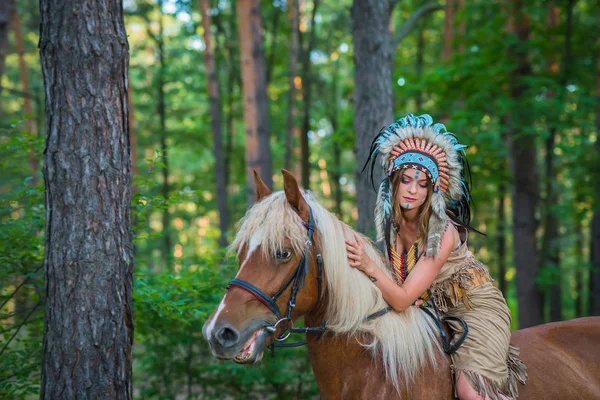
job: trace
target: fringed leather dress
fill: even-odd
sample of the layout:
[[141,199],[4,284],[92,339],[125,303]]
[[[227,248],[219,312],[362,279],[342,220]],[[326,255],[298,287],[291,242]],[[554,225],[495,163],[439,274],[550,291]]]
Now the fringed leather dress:
[[[474,257],[467,245],[468,231],[458,226],[461,242],[451,254],[432,284],[431,291],[435,304],[442,313],[461,318],[468,324],[468,336],[462,345],[451,357],[456,379],[462,373],[477,392],[483,397],[488,396],[492,399],[500,399],[500,393],[515,400],[518,396],[517,380],[524,384],[527,378],[526,367],[519,357],[519,349],[510,345],[510,333],[511,319],[510,312],[502,294],[493,284],[487,268]],[[407,254],[400,255],[392,249],[392,262],[396,276],[399,264],[404,262],[408,269],[408,274],[416,262],[414,254],[417,246],[413,246]],[[454,337],[458,338],[463,331],[462,324],[449,320],[450,327],[454,333]],[[421,298],[430,301],[426,292]]]

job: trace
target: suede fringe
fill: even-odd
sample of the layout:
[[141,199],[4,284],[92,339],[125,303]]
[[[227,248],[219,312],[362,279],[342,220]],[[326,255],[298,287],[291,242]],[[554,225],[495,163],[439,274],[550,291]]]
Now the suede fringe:
[[518,399],[518,387],[517,383],[526,384],[527,378],[527,369],[523,362],[519,359],[519,349],[511,345],[509,351],[507,359],[508,377],[504,383],[499,382],[495,382],[484,376],[476,372],[467,370],[459,370],[458,377],[461,371],[467,379],[470,385],[475,389],[478,394],[484,398],[488,397],[493,400],[502,400],[502,395],[512,399]]
[[[442,282],[434,283],[431,287],[433,299],[439,311],[443,313],[447,312],[449,307],[455,307],[461,300],[468,310],[472,309],[472,305],[468,294],[468,290],[483,283],[493,281],[486,267],[481,263],[472,257],[468,265],[451,275],[448,279],[444,279]],[[422,297],[426,300],[429,300],[427,295]]]

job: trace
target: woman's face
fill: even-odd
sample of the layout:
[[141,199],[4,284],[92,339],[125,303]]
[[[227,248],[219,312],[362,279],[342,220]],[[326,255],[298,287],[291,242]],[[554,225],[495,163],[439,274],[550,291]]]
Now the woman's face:
[[396,196],[397,196],[396,201],[399,202],[404,209],[416,209],[424,203],[427,197],[428,191],[428,181],[427,174],[412,168],[399,171],[402,174]]

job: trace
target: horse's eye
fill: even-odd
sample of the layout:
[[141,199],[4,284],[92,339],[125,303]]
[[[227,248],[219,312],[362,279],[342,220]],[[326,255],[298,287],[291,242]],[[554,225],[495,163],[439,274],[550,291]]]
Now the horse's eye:
[[275,252],[275,258],[279,260],[286,260],[290,258],[291,257],[291,253],[288,249],[284,248],[276,251]]

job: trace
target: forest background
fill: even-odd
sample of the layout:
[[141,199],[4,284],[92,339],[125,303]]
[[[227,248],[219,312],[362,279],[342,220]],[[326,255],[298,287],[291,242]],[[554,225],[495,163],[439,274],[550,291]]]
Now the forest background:
[[[135,398],[307,398],[318,394],[305,349],[282,350],[253,368],[213,360],[200,332],[238,266],[225,250],[254,195],[248,171],[254,166],[275,189],[281,189],[280,168],[289,168],[319,201],[346,222],[371,236],[373,232],[371,213],[375,195],[361,171],[372,138],[382,126],[408,113],[429,113],[467,144],[473,180],[474,226],[488,236],[470,235],[470,246],[491,271],[511,307],[514,329],[551,321],[600,314],[600,219],[599,215],[600,43],[600,2],[595,0],[531,1],[448,0],[360,1],[281,0],[261,1],[196,0],[124,0],[123,7],[130,56],[128,102],[133,183],[132,220],[135,251],[133,293],[135,336],[133,352],[133,392]],[[0,11],[0,398],[34,398],[39,393],[45,297],[43,266],[46,216],[42,167],[46,125],[44,82],[40,62],[40,10],[36,0],[3,1]],[[244,105],[244,90],[255,90],[257,101]]]

